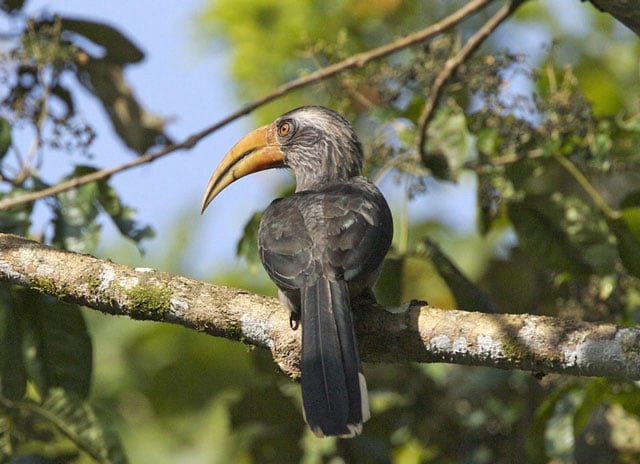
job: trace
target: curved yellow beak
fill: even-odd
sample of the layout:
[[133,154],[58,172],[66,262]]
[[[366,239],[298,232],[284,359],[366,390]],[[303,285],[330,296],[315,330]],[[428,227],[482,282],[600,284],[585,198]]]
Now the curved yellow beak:
[[222,160],[211,177],[204,194],[201,209],[201,214],[216,196],[226,187],[238,179],[252,173],[276,167],[282,167],[284,162],[284,155],[276,136],[276,127],[273,123],[254,130],[248,134],[232,147]]

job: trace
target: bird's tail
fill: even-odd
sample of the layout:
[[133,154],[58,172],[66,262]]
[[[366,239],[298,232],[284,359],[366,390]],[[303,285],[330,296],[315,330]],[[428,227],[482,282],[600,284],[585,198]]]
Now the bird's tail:
[[306,421],[314,433],[319,436],[334,436],[351,437],[360,433],[362,429],[362,423],[370,417],[366,384],[362,371],[352,319],[349,292],[346,282],[320,278],[313,286],[301,289],[302,323],[302,359],[301,363],[303,407]]

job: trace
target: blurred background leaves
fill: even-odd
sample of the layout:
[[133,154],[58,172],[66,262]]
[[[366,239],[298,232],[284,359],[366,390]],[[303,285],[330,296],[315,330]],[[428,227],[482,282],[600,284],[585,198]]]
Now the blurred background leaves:
[[[632,325],[640,323],[640,151],[640,89],[637,63],[640,41],[615,21],[583,4],[585,21],[576,29],[545,2],[528,2],[455,75],[447,85],[427,134],[427,156],[422,160],[416,149],[418,115],[437,73],[488,15],[483,13],[427,43],[285,96],[255,112],[255,125],[265,122],[296,105],[316,103],[334,107],[354,122],[367,152],[366,172],[389,192],[395,215],[396,236],[377,289],[381,302],[392,305],[419,298],[439,307],[539,314]],[[137,322],[99,314],[3,283],[0,287],[0,461],[81,462],[143,462],[399,462],[505,462],[636,462],[640,456],[640,396],[637,383],[449,365],[365,365],[373,413],[363,435],[353,440],[315,439],[302,422],[298,384],[278,373],[269,353],[168,325]],[[91,148],[96,132],[75,101],[79,91],[88,91],[108,116],[115,135],[135,155],[172,142],[165,132],[166,121],[143,107],[127,82],[125,68],[145,59],[142,50],[116,26],[86,19],[47,15],[21,18],[19,31],[2,51],[3,88],[0,112],[0,198],[10,198],[48,186],[40,171],[62,151],[74,157],[74,166],[60,181],[98,170]],[[229,50],[229,74],[243,102],[259,97],[281,83],[431,24],[465,2],[219,0],[202,5],[198,35]],[[122,236],[141,250],[153,234],[152,225],[143,224],[107,178],[35,203],[48,217],[44,229],[33,229],[34,203],[0,211],[0,231],[30,236],[68,250],[96,254],[137,266],[143,259],[122,243],[105,243],[101,221],[110,220]],[[211,280],[261,293],[276,294],[257,262],[254,236],[259,215],[249,216],[237,249],[246,266],[234,272],[212,265]],[[184,251],[194,232],[191,218],[184,212],[162,251],[144,259],[145,264],[176,273],[189,273]],[[527,57],[509,50],[510,40],[538,27],[549,28],[557,41]],[[434,192],[453,183],[470,186],[475,195],[436,216],[429,214]],[[478,220],[472,230],[451,225],[452,219],[471,209]],[[0,8],[16,19],[24,2],[3,1]],[[33,128],[33,141],[24,147],[15,135],[23,127]],[[288,192],[292,183],[280,187],[278,195]]]

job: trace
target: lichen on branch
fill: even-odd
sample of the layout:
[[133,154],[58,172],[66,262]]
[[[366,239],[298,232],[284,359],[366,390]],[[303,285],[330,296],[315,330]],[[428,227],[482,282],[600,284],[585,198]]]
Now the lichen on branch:
[[[356,326],[363,360],[371,362],[442,362],[526,370],[538,373],[556,372],[584,376],[601,376],[636,380],[640,379],[640,329],[604,323],[591,323],[525,314],[492,314],[455,310],[444,310],[413,302],[400,309],[376,307],[356,309]],[[210,284],[147,268],[132,268],[90,256],[56,249],[15,235],[0,234],[0,280],[47,294],[60,300],[80,304],[105,313],[123,315],[136,319],[174,323],[202,332],[270,349],[277,364],[288,375],[297,376],[299,372],[300,331],[290,330],[288,312],[273,298],[252,294],[242,290]]]

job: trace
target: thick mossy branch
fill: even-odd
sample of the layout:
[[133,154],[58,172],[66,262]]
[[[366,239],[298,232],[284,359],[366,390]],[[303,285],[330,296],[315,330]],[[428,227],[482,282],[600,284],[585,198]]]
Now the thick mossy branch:
[[[443,362],[527,370],[539,373],[555,372],[586,376],[601,376],[639,380],[640,376],[640,329],[616,326],[608,323],[590,323],[524,314],[491,314],[454,310],[447,311],[416,303],[399,310],[370,307],[356,309],[356,327],[363,360],[373,362]],[[274,299],[223,286],[212,285],[147,268],[132,268],[90,256],[60,250],[14,235],[0,234],[0,280],[45,293],[61,300],[80,304],[106,313],[125,315],[133,318],[174,323],[203,332],[270,349],[280,368],[291,376],[298,373],[300,331],[291,331],[288,312]]]

